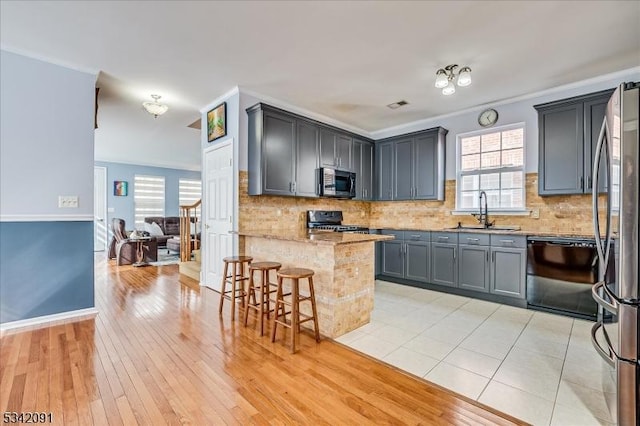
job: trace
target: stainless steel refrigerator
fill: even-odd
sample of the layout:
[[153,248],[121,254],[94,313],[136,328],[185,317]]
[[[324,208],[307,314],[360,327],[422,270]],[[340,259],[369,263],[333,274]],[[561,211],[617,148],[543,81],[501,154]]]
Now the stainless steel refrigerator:
[[[595,154],[593,170],[593,211],[594,229],[600,269],[599,282],[593,286],[592,294],[601,309],[601,315],[592,329],[591,336],[593,346],[611,367],[609,371],[616,383],[616,397],[609,407],[618,425],[625,426],[636,426],[640,424],[639,407],[640,403],[639,318],[640,297],[639,282],[639,224],[638,215],[640,200],[640,153],[638,132],[639,120],[639,83],[625,83],[617,88],[608,103]],[[615,261],[609,262],[612,257]]]

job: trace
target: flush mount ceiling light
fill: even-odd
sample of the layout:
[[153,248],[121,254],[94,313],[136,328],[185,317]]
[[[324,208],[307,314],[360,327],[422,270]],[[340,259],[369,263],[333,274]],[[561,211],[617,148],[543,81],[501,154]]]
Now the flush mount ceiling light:
[[164,104],[159,103],[158,100],[162,97],[159,95],[152,94],[153,102],[143,102],[143,106],[145,110],[156,118],[164,113],[168,110],[168,106]]
[[464,87],[471,85],[471,69],[466,66],[462,67],[456,74],[457,64],[451,64],[442,69],[443,68],[437,70],[436,75],[435,88],[441,88],[444,95],[450,95],[456,92],[455,85],[453,80],[457,78],[457,86]]

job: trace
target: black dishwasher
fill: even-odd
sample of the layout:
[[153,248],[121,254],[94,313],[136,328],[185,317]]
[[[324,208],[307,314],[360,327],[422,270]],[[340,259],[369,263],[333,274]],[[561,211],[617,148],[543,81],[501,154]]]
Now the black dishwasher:
[[[598,307],[591,293],[591,288],[598,280],[598,266],[596,246],[594,239],[563,238],[553,237],[527,237],[527,303],[529,308],[548,311],[556,313],[585,319],[596,320],[598,315]],[[614,251],[612,250],[610,261],[609,273],[614,273],[612,264]]]

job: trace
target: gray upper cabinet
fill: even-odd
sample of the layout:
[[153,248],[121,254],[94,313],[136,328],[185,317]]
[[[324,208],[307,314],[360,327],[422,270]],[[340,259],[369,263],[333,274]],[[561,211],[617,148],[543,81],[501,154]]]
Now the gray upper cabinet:
[[393,199],[394,166],[394,141],[377,143],[375,148],[376,180],[377,199],[384,201]]
[[328,128],[320,128],[320,163],[321,167],[330,167],[345,170],[351,170],[351,155],[352,139],[349,135],[342,134]]
[[250,129],[249,135],[250,139],[249,154],[250,171],[249,178],[249,194],[294,195],[293,187],[294,177],[294,158],[296,143],[296,124],[295,119],[285,115],[269,111],[254,111],[256,114],[250,114],[249,120],[261,121],[262,140]]
[[[535,106],[538,112],[539,140],[539,195],[575,194],[590,193],[592,180],[591,174],[593,157],[597,140],[604,116],[607,101],[611,97],[612,89],[601,92]],[[606,190],[606,182],[601,185],[601,191]]]
[[295,167],[295,194],[299,196],[313,197],[317,195],[316,180],[316,169],[318,166],[318,147],[319,131],[317,126],[310,122],[302,120],[297,120],[297,143]]
[[[590,151],[584,153],[585,158],[586,192],[592,192],[593,176],[592,178],[593,163],[595,159],[595,152],[600,131],[606,111],[609,96],[602,96],[597,99],[585,102],[584,107],[585,146],[590,146]],[[599,192],[607,192],[607,150],[603,150],[601,157],[600,166],[601,173],[599,176]]]
[[[352,171],[365,176],[372,171],[372,148],[359,151],[360,158],[356,167],[352,167],[352,151],[353,139],[351,135],[329,126],[265,104],[259,103],[247,109],[248,119],[248,155],[249,195],[279,195],[309,197],[318,197],[316,169],[320,167],[334,167]],[[364,199],[371,199],[371,180],[364,179],[362,187],[365,195]],[[359,140],[370,148],[371,142],[366,140]]]
[[[431,200],[444,200],[445,164],[445,141],[447,130],[439,127],[414,133],[391,138],[377,144],[381,148],[376,150],[376,172],[379,177],[379,185],[378,200],[414,200],[418,199]],[[388,154],[388,144],[392,144],[392,155]],[[391,196],[385,186],[391,183]]]
[[363,200],[371,200],[373,197],[373,144],[354,138],[351,158],[352,164],[352,169],[356,174],[356,199]]

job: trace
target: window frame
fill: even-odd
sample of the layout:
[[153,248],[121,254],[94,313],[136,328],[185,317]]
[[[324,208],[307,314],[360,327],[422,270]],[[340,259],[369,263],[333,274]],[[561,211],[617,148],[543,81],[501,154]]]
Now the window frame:
[[[522,196],[523,204],[521,207],[511,208],[492,208],[490,204],[487,210],[491,213],[521,214],[528,213],[526,206],[526,134],[526,126],[525,122],[519,122],[501,126],[486,128],[470,132],[462,133],[456,135],[456,190],[455,209],[454,213],[466,214],[478,212],[478,208],[461,208],[461,201],[462,189],[461,180],[463,176],[472,176],[477,175],[479,180],[478,185],[480,185],[480,180],[482,175],[498,173],[515,172],[523,172],[523,177]],[[499,133],[522,128],[523,134],[523,162],[522,166],[516,167],[500,167],[482,170],[482,169],[471,171],[462,171],[461,168],[462,155],[461,150],[462,139],[494,133]],[[503,150],[501,145],[500,151],[502,156]],[[501,191],[501,186],[497,189]],[[499,186],[503,183],[500,181]]]

